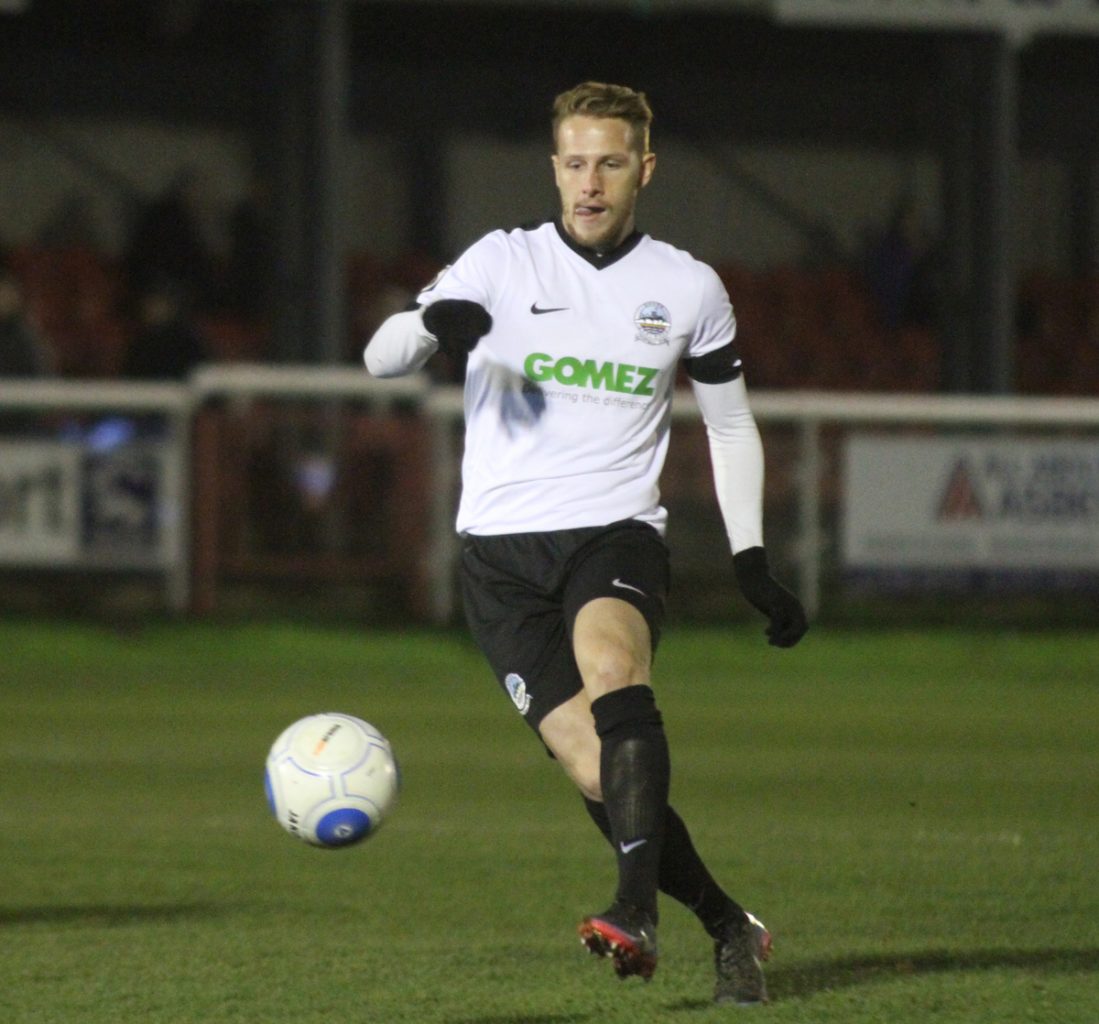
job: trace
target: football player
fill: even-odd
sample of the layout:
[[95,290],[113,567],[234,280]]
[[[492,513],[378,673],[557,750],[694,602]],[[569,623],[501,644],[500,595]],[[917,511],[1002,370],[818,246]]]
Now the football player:
[[467,623],[505,693],[579,789],[589,814],[613,847],[618,884],[611,906],[580,921],[580,938],[593,953],[611,958],[618,975],[650,977],[657,964],[657,892],[663,891],[691,909],[715,942],[716,1001],[753,1005],[768,998],[761,963],[770,953],[771,935],[711,877],[683,821],[668,804],[670,757],[650,673],[663,624],[670,577],[658,478],[666,455],[676,369],[684,365],[706,424],[718,499],[730,543],[734,575],[746,599],[767,617],[770,644],[790,648],[808,629],[802,605],[771,576],[762,531],[763,453],[746,393],[730,301],[715,271],[689,254],[640,232],[634,224],[637,199],[652,178],[657,160],[649,146],[651,111],[644,95],[624,86],[586,82],[558,96],[553,107],[553,171],[561,203],[560,217],[539,225],[486,234],[418,296],[419,308],[396,314],[383,323],[365,349],[365,365],[379,378],[417,371],[438,349],[465,360],[466,434],[457,529],[462,538],[461,581]]

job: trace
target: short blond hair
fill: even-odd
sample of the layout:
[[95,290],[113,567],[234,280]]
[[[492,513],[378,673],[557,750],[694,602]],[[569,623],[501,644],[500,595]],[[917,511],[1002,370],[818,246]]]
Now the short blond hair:
[[568,117],[575,116],[622,119],[631,126],[634,145],[642,155],[649,151],[649,136],[653,115],[645,94],[625,86],[589,81],[580,84],[558,95],[553,104],[552,128],[555,145],[561,123]]

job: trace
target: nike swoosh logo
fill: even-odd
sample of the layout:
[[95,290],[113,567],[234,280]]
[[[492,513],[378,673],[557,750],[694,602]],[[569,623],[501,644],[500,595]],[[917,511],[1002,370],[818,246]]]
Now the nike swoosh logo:
[[628,854],[633,850],[647,843],[647,839],[643,838],[628,843],[622,842],[619,843],[619,848],[622,854]]
[[642,596],[648,596],[643,590],[625,582],[618,578],[612,579],[612,585],[618,588],[631,590]]
[[569,307],[550,307],[544,308],[538,307],[537,303],[531,303],[530,312],[535,315],[539,315],[561,311],[565,311],[569,309]]

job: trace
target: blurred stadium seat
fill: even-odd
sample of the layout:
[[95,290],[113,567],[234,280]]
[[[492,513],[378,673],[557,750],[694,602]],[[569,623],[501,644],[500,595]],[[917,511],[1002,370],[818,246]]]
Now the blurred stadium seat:
[[1042,273],[1029,273],[1020,282],[1019,309],[1018,387],[1021,393],[1059,395],[1093,395],[1099,392],[1099,282],[1095,279],[1077,279]]
[[33,246],[15,248],[7,257],[12,269],[22,282],[28,317],[49,341],[54,352],[57,373],[63,376],[82,377],[109,376],[117,372],[126,331],[117,311],[121,289],[121,275],[115,262],[91,249],[79,248],[55,249]]
[[199,327],[212,357],[219,362],[261,362],[267,357],[268,333],[264,326],[238,316],[222,315],[211,315],[199,318]]
[[[758,270],[731,261],[716,268],[733,302],[748,379],[755,388],[937,392],[943,386],[941,342],[931,329],[909,326],[891,329],[881,325],[863,280],[855,270],[838,265],[815,268],[781,266]],[[12,249],[7,260],[23,284],[28,316],[53,346],[58,375],[79,378],[117,376],[130,328],[122,308],[122,274],[116,260],[90,249],[25,246]],[[1018,387],[1021,393],[1082,395],[1099,393],[1099,276],[1083,280],[1034,271],[1023,276],[1019,288]],[[352,339],[348,349],[356,362],[362,342],[385,316],[406,304],[441,268],[437,261],[412,251],[389,259],[362,250],[348,255],[346,277]],[[199,323],[217,361],[263,361],[269,340],[265,326],[227,313],[203,315]]]
[[941,387],[941,347],[933,331],[908,327],[888,330],[880,324],[864,282],[856,272],[841,265],[807,269],[788,265],[757,272],[733,263],[718,268],[737,313],[739,337],[748,377],[754,387],[841,390],[910,391],[931,392]]

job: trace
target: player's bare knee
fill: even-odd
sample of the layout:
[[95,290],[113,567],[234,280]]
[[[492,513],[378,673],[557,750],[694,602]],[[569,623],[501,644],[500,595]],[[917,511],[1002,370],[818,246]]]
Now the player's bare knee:
[[582,669],[585,687],[591,694],[598,695],[632,685],[646,683],[648,679],[647,667],[639,662],[626,647],[615,644],[604,644],[588,656]]

